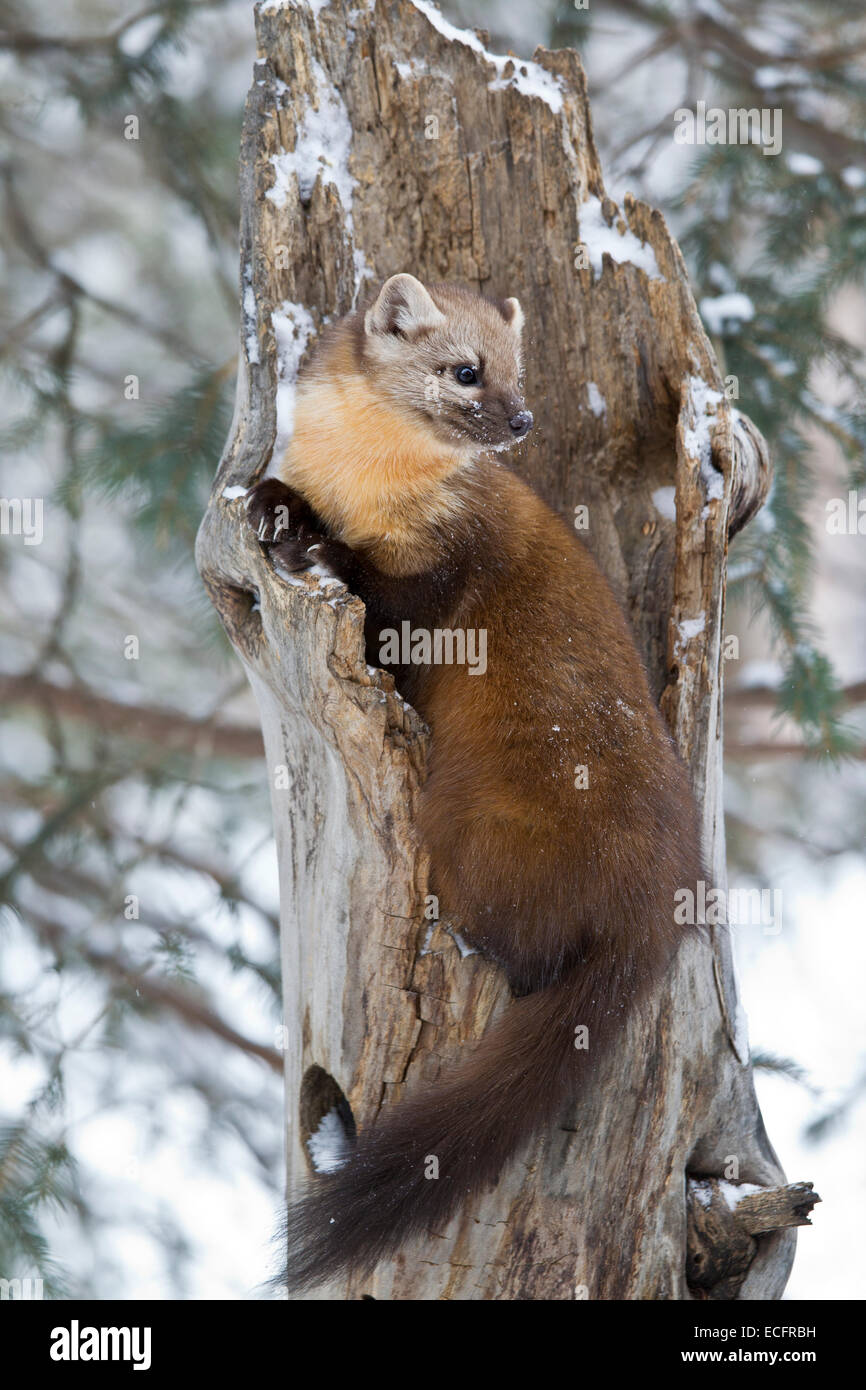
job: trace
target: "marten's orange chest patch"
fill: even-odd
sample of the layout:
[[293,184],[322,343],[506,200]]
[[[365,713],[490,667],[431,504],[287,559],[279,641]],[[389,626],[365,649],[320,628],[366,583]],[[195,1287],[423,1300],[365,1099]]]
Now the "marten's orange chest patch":
[[414,552],[425,545],[430,528],[446,520],[462,505],[454,489],[445,484],[471,463],[471,452],[437,443],[423,422],[415,424],[410,416],[377,397],[361,374],[328,382],[312,382],[298,393],[293,438],[280,472],[283,481],[302,494],[335,535],[350,546],[373,545],[402,569]]

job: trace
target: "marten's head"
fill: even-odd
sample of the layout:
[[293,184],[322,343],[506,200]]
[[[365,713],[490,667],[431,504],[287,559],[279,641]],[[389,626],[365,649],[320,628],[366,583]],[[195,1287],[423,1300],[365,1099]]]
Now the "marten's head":
[[521,337],[523,314],[517,298],[495,301],[449,283],[425,286],[410,273],[389,277],[363,318],[360,348],[362,366],[379,391],[401,407],[425,418],[436,437],[444,443],[500,450],[525,437],[532,425],[533,415],[526,409],[521,387]]

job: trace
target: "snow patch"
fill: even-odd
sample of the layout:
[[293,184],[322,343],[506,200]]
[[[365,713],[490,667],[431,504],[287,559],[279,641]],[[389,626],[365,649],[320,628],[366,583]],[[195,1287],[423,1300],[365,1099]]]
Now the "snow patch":
[[742,323],[751,321],[755,313],[754,304],[747,294],[736,292],[732,292],[704,298],[700,302],[700,313],[710,331],[719,336],[726,332],[737,332]]
[[247,488],[240,486],[227,486],[222,493],[222,497],[228,500],[235,500],[247,496]]
[[808,154],[797,152],[791,152],[787,158],[788,167],[794,175],[807,176],[814,176],[823,172],[824,166],[820,160]]
[[292,586],[301,588],[309,592],[313,592],[305,582],[301,576],[293,573],[280,564],[278,559],[274,558],[273,563],[274,569],[283,581]]
[[328,1173],[336,1171],[348,1161],[350,1149],[349,1140],[337,1108],[333,1107],[322,1119],[317,1129],[306,1142],[315,1171],[319,1173]]
[[352,132],[345,103],[329,81],[320,63],[313,58],[312,69],[316,85],[316,105],[308,108],[298,131],[294,151],[283,151],[270,157],[275,170],[275,184],[264,195],[281,209],[286,205],[295,179],[301,203],[309,204],[317,179],[335,186],[347,219],[349,230],[353,230],[351,211],[355,180],[349,172],[348,161],[352,140]]
[[281,461],[293,433],[296,384],[300,362],[311,338],[315,333],[315,325],[309,310],[303,305],[284,300],[279,308],[273,311],[271,320],[277,351],[276,432],[272,461]]
[[[344,213],[346,229],[352,240],[355,275],[355,293],[356,297],[362,283],[371,273],[362,251],[354,247],[353,195],[357,182],[348,169],[352,142],[352,129],[345,103],[318,61],[314,58],[311,64],[315,85],[314,103],[308,107],[297,133],[294,151],[281,151],[269,158],[275,172],[275,183],[264,195],[281,209],[287,205],[296,180],[298,196],[302,204],[309,205],[318,178],[335,187]],[[284,83],[276,89],[286,90]]]
[[734,1044],[739,1057],[746,1063],[749,1059],[751,1054],[750,1050],[748,1016],[738,997],[736,1005],[734,1023]]
[[713,414],[708,413],[708,408],[720,404],[723,395],[708,386],[702,378],[693,376],[688,379],[690,413],[693,422],[683,429],[683,441],[687,454],[699,463],[701,475],[705,484],[707,500],[720,499],[724,492],[724,477],[712,466],[712,443],[711,434]]
[[165,21],[165,16],[160,12],[159,14],[145,15],[123,32],[118,41],[118,46],[125,56],[132,59],[138,59],[148,50],[162,31]]
[[674,659],[678,662],[681,658],[688,643],[698,636],[704,631],[706,624],[705,612],[701,612],[697,617],[689,619],[682,619],[677,625],[674,643]]
[[[721,1179],[717,1179],[718,1189],[729,1210],[733,1211],[743,1198],[763,1190],[761,1186],[748,1183],[736,1183]],[[690,1192],[704,1209],[709,1209],[711,1205],[713,1189],[711,1179],[694,1180],[690,1178],[688,1184]]]
[[[531,61],[522,61],[511,56],[494,54],[486,49],[477,35],[470,31],[460,29],[449,22],[429,0],[412,0],[415,6],[442,35],[451,41],[461,43],[478,53],[496,68],[497,78],[488,84],[488,89],[494,91],[513,86],[524,95],[538,98],[544,101],[556,115],[561,111],[563,102],[562,92],[558,79],[538,64]],[[505,70],[509,65],[514,69],[505,76]]]
[[706,621],[704,611],[699,616],[693,619],[682,620],[679,625],[679,632],[683,642],[689,641],[704,631]]
[[729,1210],[733,1211],[742,1199],[749,1195],[761,1192],[763,1190],[760,1185],[745,1183],[735,1183],[724,1180],[719,1180],[719,1191],[724,1199]]
[[656,488],[651,495],[652,501],[658,512],[668,520],[676,522],[675,486]]
[[586,385],[589,407],[594,416],[598,417],[602,417],[606,414],[607,410],[606,402],[595,382],[590,381]]
[[601,276],[603,268],[603,257],[606,252],[616,264],[630,262],[640,269],[651,279],[664,279],[658,267],[654,251],[649,245],[642,243],[629,228],[621,234],[615,225],[609,227],[604,217],[601,199],[591,195],[579,208],[580,240],[587,248],[595,279]]

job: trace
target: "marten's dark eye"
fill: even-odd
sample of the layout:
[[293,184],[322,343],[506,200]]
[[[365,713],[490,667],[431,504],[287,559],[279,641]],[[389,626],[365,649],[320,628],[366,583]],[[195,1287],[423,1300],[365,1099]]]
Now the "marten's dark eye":
[[454,368],[454,374],[456,379],[461,385],[468,386],[474,385],[478,383],[478,374],[475,368],[469,365],[462,365]]

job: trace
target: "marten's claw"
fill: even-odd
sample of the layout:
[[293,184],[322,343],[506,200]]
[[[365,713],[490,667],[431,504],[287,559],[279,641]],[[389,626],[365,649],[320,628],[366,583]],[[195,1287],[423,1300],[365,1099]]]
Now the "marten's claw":
[[277,478],[265,478],[249,491],[246,502],[248,517],[260,543],[267,547],[295,537],[304,526],[313,530],[314,522],[313,514],[306,501]]

